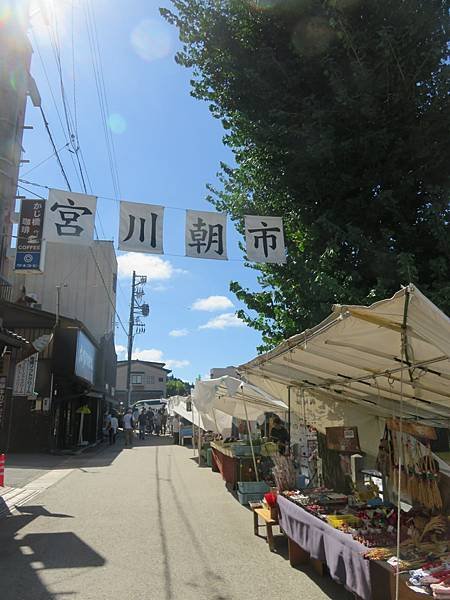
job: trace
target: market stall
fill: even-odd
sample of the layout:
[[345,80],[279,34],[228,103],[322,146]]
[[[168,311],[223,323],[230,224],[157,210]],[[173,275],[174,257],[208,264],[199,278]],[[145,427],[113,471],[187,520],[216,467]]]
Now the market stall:
[[[235,418],[245,421],[247,429],[247,443],[243,444],[239,442],[212,445],[214,464],[227,482],[234,485],[240,481],[259,480],[259,472],[257,462],[261,444],[259,440],[261,434],[253,432],[251,424],[266,412],[277,412],[283,414],[289,409],[286,404],[257,387],[230,376],[224,376],[219,378],[197,382],[192,394],[193,403],[202,416],[206,415],[215,421],[218,413],[223,413]],[[251,457],[252,467],[247,466],[247,457]]]
[[[332,577],[365,600],[418,598],[426,594],[438,598],[450,597],[450,536],[449,525],[450,489],[449,466],[431,449],[438,435],[446,441],[448,451],[450,416],[450,320],[413,285],[408,285],[392,298],[369,306],[335,306],[332,314],[317,326],[284,342],[273,350],[239,367],[240,375],[267,392],[286,399],[298,430],[293,432],[293,457],[301,466],[301,454],[308,454],[320,476],[310,488],[281,487],[278,501],[281,523],[290,541],[290,547],[297,557],[310,557],[326,565]],[[379,490],[373,483],[364,484],[364,473],[374,473]]]

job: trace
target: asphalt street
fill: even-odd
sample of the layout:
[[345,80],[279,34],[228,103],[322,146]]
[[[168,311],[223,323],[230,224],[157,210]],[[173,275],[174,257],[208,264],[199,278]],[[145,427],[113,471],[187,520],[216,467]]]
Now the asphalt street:
[[136,444],[133,449],[123,449],[121,440],[115,448],[72,459],[70,473],[19,509],[19,513],[0,519],[0,599],[8,600],[255,600],[259,598],[315,600],[349,600],[351,596],[331,580],[317,576],[308,568],[297,570],[289,566],[285,540],[280,536],[277,540],[277,553],[271,553],[263,539],[253,535],[252,514],[227,490],[219,474],[197,466],[191,449],[171,445],[169,438],[154,438]]

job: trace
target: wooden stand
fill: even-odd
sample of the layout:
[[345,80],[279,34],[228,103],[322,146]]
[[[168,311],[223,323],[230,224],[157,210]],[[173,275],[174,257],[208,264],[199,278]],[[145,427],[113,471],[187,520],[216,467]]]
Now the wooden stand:
[[288,537],[288,545],[289,559],[291,566],[296,567],[306,564],[310,564],[316,573],[323,577],[324,574],[324,563],[317,559],[311,558],[310,554],[303,549],[295,542]]
[[[260,527],[266,527],[266,540],[269,546],[270,551],[274,551],[273,526],[278,525],[278,519],[272,519],[270,510],[263,508],[253,508],[254,528],[254,534],[258,536]],[[259,525],[259,516],[264,521],[264,525]]]

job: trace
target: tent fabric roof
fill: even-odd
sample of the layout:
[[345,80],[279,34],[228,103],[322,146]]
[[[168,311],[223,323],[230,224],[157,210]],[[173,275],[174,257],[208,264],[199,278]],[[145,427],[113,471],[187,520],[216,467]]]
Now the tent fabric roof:
[[249,419],[256,420],[263,412],[284,412],[289,409],[284,402],[273,397],[267,392],[255,386],[230,376],[226,375],[219,378],[197,382],[192,393],[192,399],[198,410],[202,413],[212,414],[213,409],[240,419],[246,419],[247,414]]
[[186,404],[192,397],[177,396],[173,396],[168,399],[168,412],[177,414],[205,431],[212,431],[223,434],[225,433],[229,434],[231,431],[232,421],[232,417],[217,410],[215,415],[203,414],[198,411],[194,405],[192,405],[192,410],[188,412]]
[[404,418],[419,418],[437,426],[450,423],[450,319],[411,283],[389,299],[377,302],[370,306],[335,305],[330,315],[316,327],[288,339],[273,350],[254,359],[238,368],[239,372],[248,381],[279,397],[286,398],[288,387],[304,389],[322,399],[348,401],[361,406],[371,414],[386,417],[399,416],[401,411]]

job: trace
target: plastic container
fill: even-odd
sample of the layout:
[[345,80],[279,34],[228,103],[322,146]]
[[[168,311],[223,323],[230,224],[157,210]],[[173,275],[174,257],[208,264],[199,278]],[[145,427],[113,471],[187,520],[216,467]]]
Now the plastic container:
[[240,504],[245,505],[249,503],[250,502],[260,502],[265,494],[262,492],[253,492],[245,493],[241,492],[238,488],[237,494]]
[[212,450],[211,448],[207,448],[206,453],[206,463],[208,467],[212,467]]
[[[233,454],[238,457],[241,456],[251,456],[252,454],[252,450],[250,445],[235,445],[237,446],[233,446]],[[254,445],[253,448],[255,455],[259,455],[261,450],[261,446],[258,445]]]
[[260,494],[260,500],[264,495],[270,491],[270,486],[264,481],[258,481],[260,482],[252,481],[246,482],[238,482],[238,491],[244,494]]

